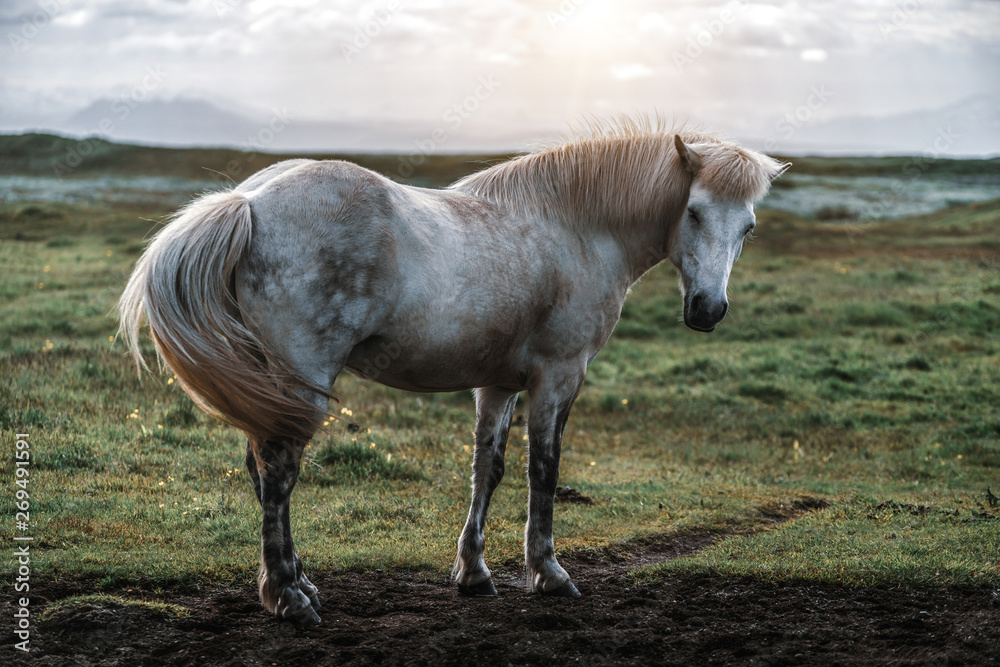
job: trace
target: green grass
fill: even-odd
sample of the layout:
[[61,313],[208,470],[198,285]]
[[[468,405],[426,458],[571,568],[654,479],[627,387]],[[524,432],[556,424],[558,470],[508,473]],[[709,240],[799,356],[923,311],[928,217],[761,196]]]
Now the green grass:
[[1000,546],[1000,522],[995,511],[985,503],[982,498],[966,495],[943,499],[942,506],[904,504],[861,497],[840,497],[830,508],[809,514],[774,529],[722,540],[697,555],[638,570],[632,574],[638,581],[653,581],[678,573],[693,573],[771,581],[804,580],[851,586],[896,585],[902,582],[917,585],[996,585],[998,575]]
[[[634,288],[617,332],[593,365],[566,430],[560,480],[595,500],[593,505],[556,505],[555,532],[558,550],[611,548],[650,534],[716,531],[732,536],[696,556],[635,574],[646,581],[693,570],[769,579],[802,579],[849,584],[1000,584],[1000,514],[985,490],[1000,491],[1000,246],[996,245],[1000,203],[996,200],[909,220],[859,225],[816,225],[781,212],[760,211],[759,239],[745,251],[731,278],[731,314],[712,336],[692,333],[678,321],[681,305],[672,268],[660,266]],[[154,586],[250,582],[257,573],[259,512],[243,462],[244,441],[197,410],[168,375],[139,377],[114,337],[112,309],[144,240],[168,210],[39,203],[1,206],[0,351],[0,477],[14,479],[15,432],[30,433],[32,572],[35,577],[90,578],[110,588],[142,581]],[[417,396],[343,376],[336,387],[344,413],[310,444],[292,510],[293,532],[307,569],[416,569],[439,574],[449,570],[468,501],[474,407],[469,393]],[[523,427],[512,428],[505,480],[493,499],[486,556],[492,565],[520,568],[526,496]],[[768,509],[806,496],[827,499],[831,506],[766,530]],[[0,526],[0,539],[11,540],[13,525]]]

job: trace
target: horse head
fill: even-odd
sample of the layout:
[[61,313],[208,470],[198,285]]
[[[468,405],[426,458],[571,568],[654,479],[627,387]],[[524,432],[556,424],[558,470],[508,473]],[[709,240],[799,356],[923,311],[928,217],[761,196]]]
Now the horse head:
[[[682,164],[693,176],[687,207],[678,223],[671,242],[669,258],[680,274],[680,287],[684,300],[683,316],[685,324],[697,332],[712,332],[728,313],[727,285],[732,268],[739,257],[744,243],[751,235],[756,225],[753,202],[761,196],[759,183],[741,183],[739,179],[746,180],[747,174],[760,174],[759,170],[742,170],[731,165],[726,170],[714,166],[719,160],[700,154],[698,145],[686,145],[680,135],[675,135],[675,148]],[[764,167],[768,183],[786,170],[791,164],[781,164],[766,156],[742,149],[729,159],[744,160],[758,167]],[[714,146],[704,146],[711,151]]]

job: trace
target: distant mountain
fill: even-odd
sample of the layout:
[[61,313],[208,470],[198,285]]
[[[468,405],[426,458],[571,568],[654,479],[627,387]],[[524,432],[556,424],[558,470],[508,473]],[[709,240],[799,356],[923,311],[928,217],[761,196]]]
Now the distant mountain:
[[[775,145],[772,152],[795,154],[811,153],[824,154],[898,154],[952,156],[979,156],[1000,155],[1000,96],[982,95],[934,110],[924,110],[878,117],[868,116],[850,116],[823,122],[802,122],[798,128],[788,121],[774,125],[771,140]],[[763,145],[764,141],[757,139],[750,144]]]
[[[290,116],[284,108],[261,113],[231,111],[204,100],[187,98],[155,99],[132,104],[106,98],[95,101],[62,122],[38,119],[36,123],[13,122],[19,118],[6,113],[0,124],[5,131],[42,130],[82,137],[97,135],[112,141],[175,147],[230,147],[253,151],[309,153],[336,152],[371,152],[400,153],[417,162],[422,154],[468,152],[507,152],[526,149],[535,140],[558,136],[563,128],[511,123],[509,128],[486,128],[474,122],[449,122],[444,117],[435,123],[371,119],[340,121]],[[1000,96],[983,96],[941,108],[884,116],[849,116],[823,122],[774,118],[757,133],[743,132],[736,136],[747,145],[778,154],[861,155],[936,154],[940,156],[1000,156]]]
[[138,103],[101,98],[76,113],[56,129],[78,135],[99,135],[108,139],[146,144],[169,145],[230,145],[242,141],[257,126],[254,121],[241,115],[221,109],[205,101],[180,98],[172,100],[155,99]]
[[207,101],[184,98],[169,100],[156,99],[129,105],[119,100],[99,99],[76,113],[64,123],[44,128],[79,136],[99,135],[108,140],[166,146],[217,146],[236,147],[250,150],[306,152],[349,151],[420,153],[443,153],[472,150],[505,151],[525,143],[525,136],[518,131],[495,133],[488,137],[458,131],[443,121],[436,126],[424,127],[417,123],[370,120],[365,122],[338,122],[299,118],[280,108],[255,118],[222,109]]

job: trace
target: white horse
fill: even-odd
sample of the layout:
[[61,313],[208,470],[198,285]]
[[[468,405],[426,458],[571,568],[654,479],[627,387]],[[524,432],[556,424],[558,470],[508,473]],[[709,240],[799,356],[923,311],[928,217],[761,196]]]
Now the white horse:
[[248,435],[246,462],[263,512],[260,600],[276,616],[302,625],[319,623],[317,589],[304,574],[290,534],[289,505],[303,450],[322,420],[335,378],[344,368],[392,387],[423,392],[475,389],[477,416],[471,507],[459,541],[454,576],[462,594],[496,595],[483,555],[485,519],[492,494],[504,473],[504,453],[518,392],[528,390],[529,494],[524,556],[532,590],[572,598],[580,595],[554,554],[552,519],[562,431],[588,367],[613,331],[631,284],[665,258],[679,270],[686,325],[710,333],[727,313],[727,282],[744,240],[755,226],[753,205],[788,165],[703,132],[669,130],[628,120],[597,127],[590,134],[489,168],[440,191],[404,186],[347,161],[288,160],[264,169],[230,191],[206,195],[189,204],[156,237],[140,259],[119,303],[122,336],[140,366],[139,333],[145,315],[160,357],[197,404]]

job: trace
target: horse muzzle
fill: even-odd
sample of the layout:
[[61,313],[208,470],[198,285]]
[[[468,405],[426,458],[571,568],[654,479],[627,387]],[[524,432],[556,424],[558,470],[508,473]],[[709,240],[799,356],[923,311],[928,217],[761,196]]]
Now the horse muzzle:
[[685,300],[684,319],[686,326],[695,331],[707,333],[714,331],[715,327],[723,320],[728,311],[728,302],[724,299],[716,300],[701,294],[695,294]]

